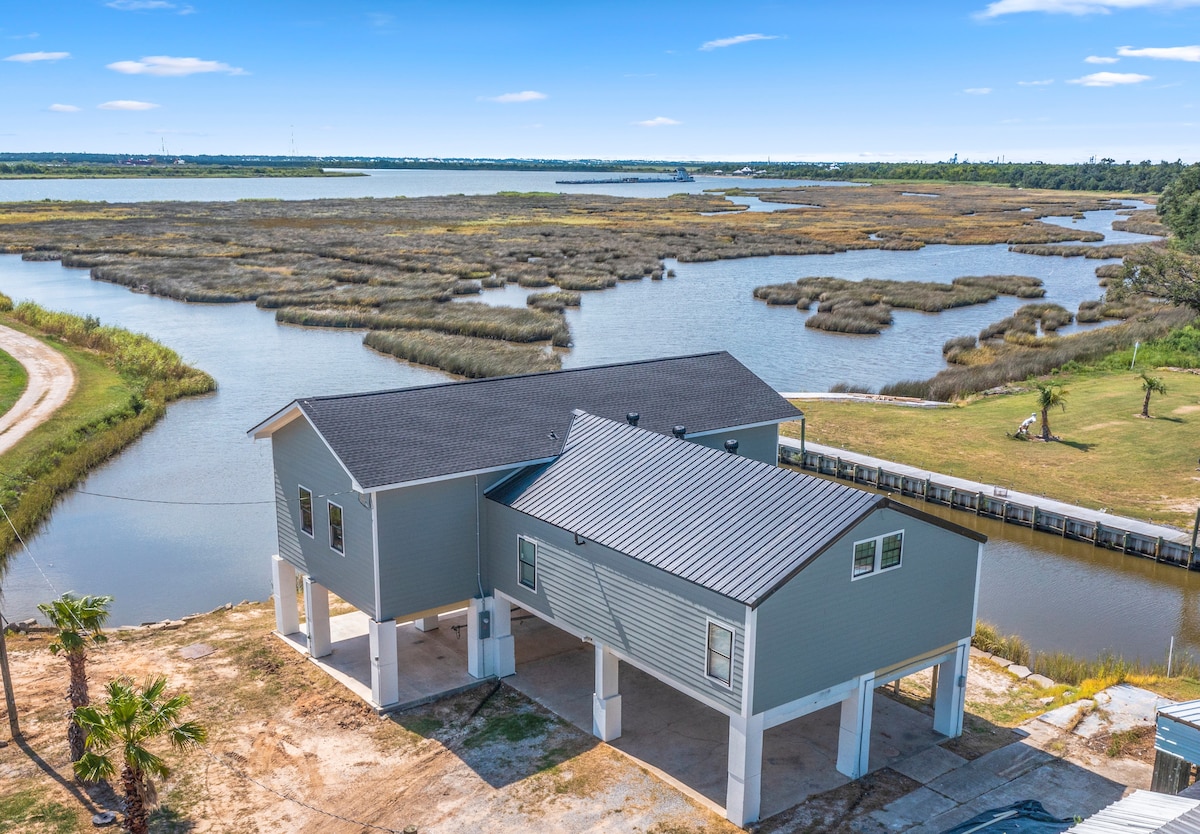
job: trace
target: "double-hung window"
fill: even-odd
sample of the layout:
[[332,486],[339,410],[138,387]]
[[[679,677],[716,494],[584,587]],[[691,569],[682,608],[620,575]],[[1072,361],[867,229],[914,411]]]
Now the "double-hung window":
[[732,630],[709,620],[707,632],[707,651],[706,672],[707,676],[727,686],[731,686],[732,672],[733,634]]
[[536,591],[537,587],[537,543],[523,536],[518,536],[518,580],[520,585]]
[[314,534],[313,501],[312,492],[301,485],[299,488],[299,504],[300,526],[301,531],[312,538]]
[[329,531],[329,543],[332,550],[344,555],[345,548],[344,543],[343,508],[332,502],[328,502],[328,509]]
[[903,531],[898,531],[855,542],[853,548],[853,579],[897,568],[901,565],[903,541]]

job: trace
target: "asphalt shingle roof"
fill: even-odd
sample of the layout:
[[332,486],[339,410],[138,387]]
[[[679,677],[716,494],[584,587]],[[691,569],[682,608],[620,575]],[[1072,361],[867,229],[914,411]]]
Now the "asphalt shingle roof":
[[623,421],[628,412],[639,412],[641,426],[655,432],[669,433],[673,425],[685,425],[690,435],[718,429],[800,418],[801,413],[726,351],[691,356],[443,384],[345,396],[305,398],[295,401],[362,488],[369,489],[462,472],[476,471],[549,458],[559,453],[576,408]]
[[560,457],[552,463],[534,466],[488,493],[490,499],[751,606],[756,606],[870,511],[893,503],[884,496],[584,413],[577,414]]

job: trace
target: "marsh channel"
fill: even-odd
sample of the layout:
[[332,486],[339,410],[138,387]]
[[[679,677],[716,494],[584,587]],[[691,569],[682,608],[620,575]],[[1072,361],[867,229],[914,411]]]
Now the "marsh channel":
[[[35,604],[63,591],[114,594],[113,624],[155,621],[269,595],[268,558],[276,549],[269,444],[250,441],[245,431],[296,397],[428,384],[448,377],[373,352],[362,345],[362,332],[276,325],[272,311],[245,304],[185,304],[90,279],[88,272],[0,255],[0,292],[149,334],[218,379],[216,394],[173,404],[160,424],[62,500],[45,526],[11,562],[3,580],[5,615],[13,621],[36,615]],[[751,296],[754,287],[809,275],[945,281],[962,275],[1023,274],[1044,279],[1047,299],[1071,309],[1101,294],[1093,269],[1111,261],[1022,255],[998,246],[929,246],[916,251],[859,250],[832,255],[779,256],[700,263],[668,263],[677,276],[660,281],[623,282],[613,289],[585,294],[581,308],[567,312],[575,344],[563,357],[564,368],[725,348],[780,391],[822,391],[840,380],[876,387],[896,380],[928,377],[943,367],[941,344],[951,336],[973,333],[1014,311],[1023,301],[1005,296],[986,304],[931,314],[897,310],[895,325],[878,336],[847,336],[808,329],[794,307],[769,307]],[[1200,655],[1200,574],[938,508],[930,509],[988,534],[979,607],[980,617],[1027,639],[1035,649],[1093,655],[1108,650],[1149,660],[1164,660],[1171,636],[1179,647]],[[574,190],[645,197],[747,184],[728,178],[698,178],[694,183],[632,186],[555,186],[553,173],[405,171],[371,171],[368,177],[320,179],[0,181],[0,201],[74,199],[107,201],[281,199]],[[1116,212],[1098,210],[1081,219],[1047,218],[1046,222],[1103,232],[1112,244],[1150,239],[1110,229]],[[522,306],[528,291],[513,285],[483,292],[481,301]],[[788,206],[734,197],[754,210],[781,210]],[[796,181],[756,181],[756,187],[801,185]]]

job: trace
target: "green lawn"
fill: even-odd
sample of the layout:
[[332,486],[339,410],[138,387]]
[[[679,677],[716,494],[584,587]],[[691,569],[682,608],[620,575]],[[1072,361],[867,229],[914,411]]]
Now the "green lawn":
[[[1149,420],[1139,417],[1143,395],[1139,376],[1126,371],[1055,377],[1068,390],[1066,411],[1052,411],[1049,425],[1062,442],[1021,441],[1008,436],[1036,409],[1036,392],[986,397],[959,407],[929,410],[875,404],[810,401],[797,403],[808,417],[806,439],[936,472],[1007,487],[1113,513],[1173,525],[1190,530],[1200,501],[1200,374],[1154,370],[1167,384],[1168,394],[1152,398]],[[798,437],[799,423],[786,425],[783,433]]]
[[0,350],[0,415],[7,413],[24,391],[28,381],[27,373],[21,364],[10,355]]

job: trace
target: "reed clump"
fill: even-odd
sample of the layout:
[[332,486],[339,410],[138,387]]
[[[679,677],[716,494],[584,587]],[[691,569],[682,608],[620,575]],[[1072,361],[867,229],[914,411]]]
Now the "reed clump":
[[412,362],[442,369],[452,373],[471,378],[477,378],[556,370],[561,369],[561,360],[557,354],[539,348],[519,346],[500,341],[445,334],[430,330],[396,331],[373,330],[364,336],[364,344],[378,351]]
[[558,291],[548,293],[534,293],[527,296],[526,301],[527,306],[533,309],[547,312],[558,313],[569,307],[581,307],[581,292]]
[[276,321],[305,326],[381,330],[430,330],[447,334],[521,343],[549,341],[559,346],[569,345],[570,335],[562,315],[537,309],[495,308],[472,302],[448,304],[415,302],[404,304],[394,304],[374,309],[365,309],[357,306],[316,308],[308,307],[284,307],[276,310]]
[[[1123,258],[1128,256],[1145,246],[1150,246],[1156,244],[1112,244],[1097,246],[1091,246],[1064,244],[1049,245],[1037,244],[1015,244],[1008,247],[1009,251],[1016,253],[1034,255],[1068,257],[1084,257],[1090,259],[1104,259]],[[1102,234],[1099,238],[1084,238],[1095,240],[1103,240]]]
[[1031,656],[1029,645],[1017,635],[1008,635],[1001,633],[997,627],[984,621],[979,621],[976,626],[976,630],[972,640],[972,645],[980,650],[1011,661],[1016,664],[1027,666]]

